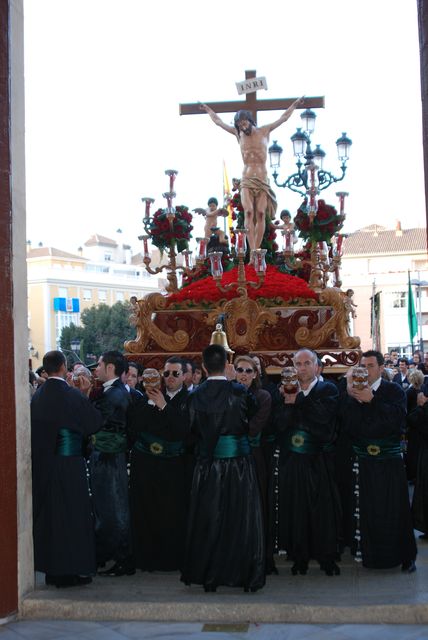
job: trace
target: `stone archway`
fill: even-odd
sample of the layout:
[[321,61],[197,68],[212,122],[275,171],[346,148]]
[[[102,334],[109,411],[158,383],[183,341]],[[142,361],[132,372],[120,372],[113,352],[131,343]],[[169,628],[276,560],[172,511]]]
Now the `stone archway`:
[[0,290],[0,340],[2,365],[0,369],[0,503],[1,525],[0,565],[0,620],[18,610],[20,596],[32,588],[34,577],[32,557],[31,471],[29,417],[27,297],[25,244],[24,83],[23,40],[23,0],[0,0]]

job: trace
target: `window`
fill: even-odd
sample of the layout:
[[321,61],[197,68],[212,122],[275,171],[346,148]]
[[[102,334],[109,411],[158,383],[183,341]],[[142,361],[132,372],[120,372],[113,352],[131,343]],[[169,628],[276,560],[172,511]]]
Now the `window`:
[[84,289],[83,292],[83,300],[86,301],[90,301],[92,298],[92,291],[89,289]]
[[407,304],[406,299],[407,297],[406,292],[395,292],[391,294],[392,302],[392,308],[406,308]]
[[112,254],[108,252],[104,254],[104,260],[107,261],[111,261],[112,259]]
[[119,301],[123,302],[124,300],[124,293],[121,291],[117,291],[116,294],[116,300]]
[[106,290],[99,290],[98,293],[98,297],[100,302],[106,302],[107,298],[107,294]]

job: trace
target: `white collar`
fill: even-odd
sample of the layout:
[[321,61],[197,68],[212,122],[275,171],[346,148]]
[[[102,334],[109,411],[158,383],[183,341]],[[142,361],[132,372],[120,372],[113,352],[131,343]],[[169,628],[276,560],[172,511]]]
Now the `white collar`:
[[209,376],[207,379],[207,381],[212,380],[226,380],[227,382],[227,377],[222,375],[217,375],[219,376]]
[[119,379],[120,378],[116,377],[103,383],[103,385],[104,391],[105,391],[111,387],[115,381]]
[[382,377],[380,377],[370,385],[371,390],[373,391],[377,391],[381,383],[382,379]]
[[166,391],[166,395],[171,399],[175,397],[183,388],[183,386],[180,387],[180,388],[175,391],[172,392]]
[[48,380],[54,379],[57,380],[61,380],[61,381],[66,383],[67,384],[66,380],[64,378],[57,376],[50,376],[49,375]]
[[317,383],[318,382],[318,378],[316,376],[313,381],[309,384],[308,388],[304,390],[302,388],[301,391],[304,395],[304,396],[308,396],[308,395],[312,389]]

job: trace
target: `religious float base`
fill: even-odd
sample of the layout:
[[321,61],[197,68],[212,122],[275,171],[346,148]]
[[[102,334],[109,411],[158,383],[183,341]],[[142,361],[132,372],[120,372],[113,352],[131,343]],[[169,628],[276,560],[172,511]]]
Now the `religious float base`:
[[281,556],[277,561],[279,576],[268,576],[265,588],[253,595],[238,589],[219,587],[218,592],[206,594],[200,586],[185,587],[179,580],[179,573],[140,573],[120,578],[96,577],[92,585],[64,590],[42,586],[24,599],[21,606],[20,617],[26,619],[106,620],[200,622],[301,623],[361,623],[428,624],[428,545],[423,543],[419,547],[416,572],[412,574],[402,573],[400,568],[388,570],[369,570],[356,563],[348,553],[343,556],[340,576],[326,577],[317,564],[311,562],[307,576],[291,576],[289,563]]
[[291,355],[301,347],[313,348],[336,372],[358,363],[360,339],[350,335],[349,327],[353,306],[349,293],[333,286],[316,291],[300,278],[285,274],[272,265],[267,268],[263,282],[257,281],[255,270],[247,265],[240,278],[246,283],[241,288],[235,278],[239,278],[236,267],[223,276],[220,289],[212,276],[205,278],[166,296],[159,293],[152,293],[135,303],[134,322],[137,332],[137,338],[124,344],[129,357],[147,367],[162,368],[166,359],[172,355],[183,355],[200,362],[202,351],[208,344],[220,318],[227,336],[228,345],[235,354],[251,353],[260,356],[269,373],[277,373],[290,362]]

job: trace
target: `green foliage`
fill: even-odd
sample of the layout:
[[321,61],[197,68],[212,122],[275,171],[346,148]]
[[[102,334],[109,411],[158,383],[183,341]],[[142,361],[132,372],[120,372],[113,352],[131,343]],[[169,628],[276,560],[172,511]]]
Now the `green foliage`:
[[81,314],[81,322],[83,326],[78,327],[73,324],[63,329],[60,338],[60,345],[62,349],[71,350],[71,342],[76,339],[81,340],[80,357],[84,362],[89,363],[95,359],[87,356],[91,353],[97,359],[102,352],[113,349],[123,351],[124,342],[135,338],[135,329],[129,324],[129,318],[131,311],[131,307],[129,303],[116,302],[112,307],[102,304],[85,309]]

